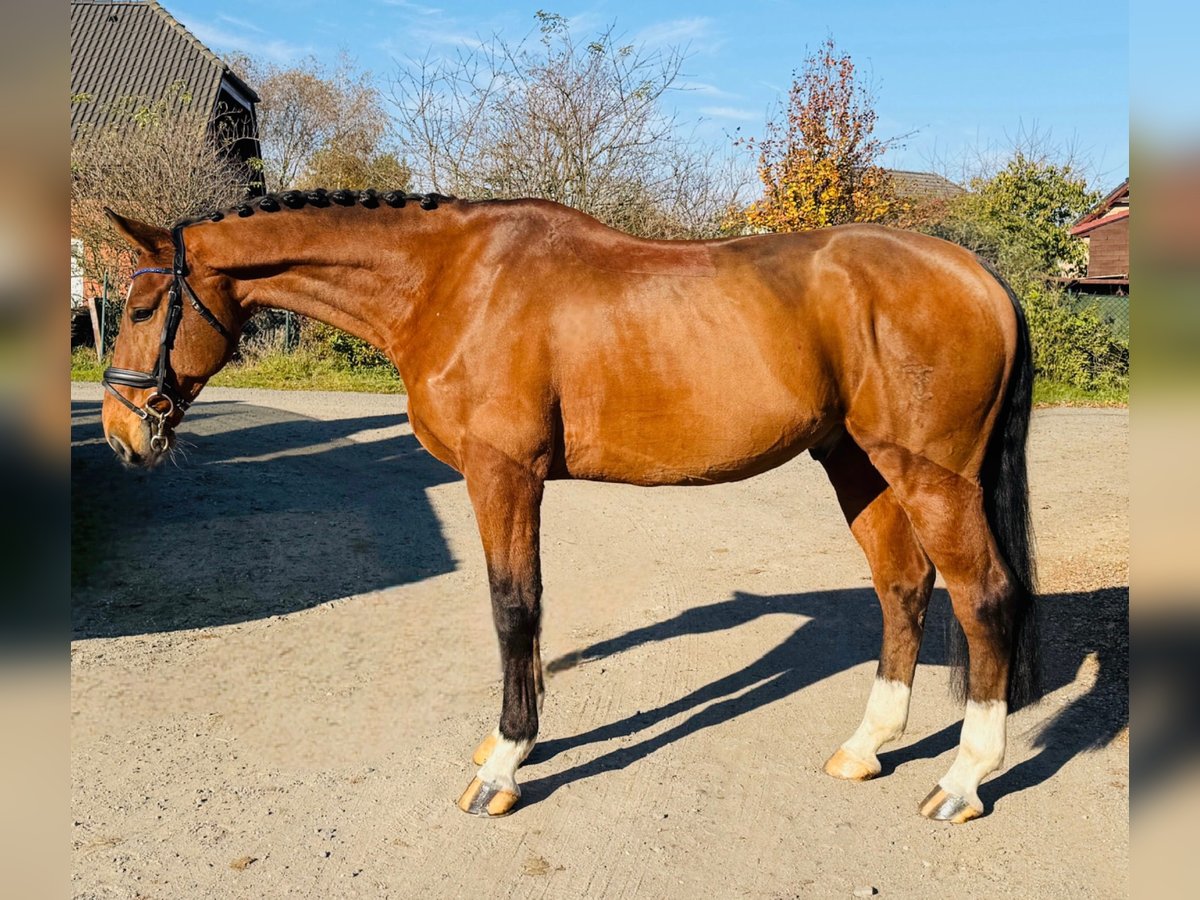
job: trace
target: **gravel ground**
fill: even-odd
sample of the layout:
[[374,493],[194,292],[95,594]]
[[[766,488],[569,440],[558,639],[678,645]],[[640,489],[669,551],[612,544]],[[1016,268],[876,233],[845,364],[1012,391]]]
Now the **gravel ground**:
[[507,819],[478,821],[453,807],[473,773],[468,756],[499,714],[498,660],[477,536],[462,479],[422,451],[404,422],[404,397],[209,389],[182,428],[188,458],[151,473],[122,471],[101,439],[98,385],[73,384],[73,890],[75,897],[853,897],[1118,897],[1127,894],[1128,411],[1044,409],[1033,418],[1031,472],[1045,606],[1047,699],[1011,717],[1008,765],[982,787],[990,815],[961,828],[922,820],[915,807],[950,763],[962,713],[949,697],[941,634],[949,608],[943,590],[935,596],[907,734],[883,755],[884,777],[862,785],[837,782],[819,771],[824,759],[858,725],[873,673],[881,623],[866,564],[846,529],[821,469],[805,456],[751,481],[702,489],[552,483],[543,514],[545,605],[543,652],[551,668],[540,743],[522,772],[523,804]]

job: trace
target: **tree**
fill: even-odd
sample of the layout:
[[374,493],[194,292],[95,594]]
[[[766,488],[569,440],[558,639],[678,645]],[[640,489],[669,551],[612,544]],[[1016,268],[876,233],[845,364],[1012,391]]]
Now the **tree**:
[[[1071,153],[1050,144],[1047,137],[1035,132],[1021,135],[1000,165],[975,162],[976,172],[969,180],[970,192],[951,199],[938,219],[920,224],[918,229],[960,244],[992,262],[1022,300],[1031,335],[1035,370],[1037,378],[1086,390],[1128,388],[1129,341],[1086,300],[1070,295],[1054,278],[1075,273],[1086,262],[1085,244],[1069,234],[1069,226],[1098,201],[1100,194],[1089,189],[1084,170]],[[979,159],[996,159],[993,153],[985,153]]]
[[1071,224],[1097,203],[1100,195],[1088,187],[1087,179],[1073,160],[1056,161],[1051,154],[1032,145],[1018,145],[998,171],[974,176],[970,181],[970,192],[950,201],[943,217],[925,230],[969,247],[995,262],[1009,279],[1023,284],[1035,279],[1074,273],[1086,263],[1086,246],[1068,232]]
[[[182,218],[231,205],[246,197],[248,173],[231,149],[241,136],[232,129],[228,121],[198,107],[181,84],[173,85],[160,100],[131,97],[118,102],[107,126],[85,130],[77,136],[71,151],[71,235],[81,241],[83,275],[96,282],[107,276],[115,282],[132,270],[135,254],[114,231],[103,212],[106,206],[143,221],[167,227]],[[91,102],[87,97],[74,97],[72,103]]]
[[[291,67],[281,67],[238,54],[228,61],[260,95],[257,111],[264,180],[268,190],[325,188],[359,190],[370,187],[405,190],[410,186],[411,173],[390,143],[391,118],[369,72],[358,71],[344,55],[331,71],[311,57]],[[287,336],[299,332],[301,343],[328,351],[354,368],[363,365],[388,365],[386,357],[360,340],[322,323],[300,320],[298,326],[292,325],[296,318],[291,313],[263,310],[247,326],[248,333],[261,332],[260,343],[271,344],[282,334],[285,347],[290,343]]]
[[742,213],[745,223],[755,229],[787,232],[800,231],[846,223],[885,221],[899,210],[890,177],[877,161],[898,139],[881,139],[874,136],[876,117],[873,92],[857,81],[852,57],[838,50],[833,39],[828,37],[794,77],[782,117],[767,121],[765,138],[740,138],[736,143],[758,154],[758,173],[765,192]]
[[698,235],[715,232],[735,190],[712,154],[688,142],[675,116],[663,109],[664,98],[676,84],[684,57],[680,50],[652,51],[621,41],[612,26],[582,43],[572,35],[564,16],[538,11],[536,32],[514,46],[497,35],[448,59],[425,58],[398,68],[391,91],[399,115],[398,138],[419,179],[435,190],[467,197],[540,197],[573,206],[623,230],[649,236]]
[[313,58],[285,69],[240,55],[228,61],[254,87],[261,98],[257,108],[264,177],[268,190],[317,187],[356,189],[372,187],[403,189],[409,184],[409,171],[389,144],[390,117],[368,73],[355,71],[350,61],[344,57],[331,72]]
[[303,189],[319,187],[361,190],[371,187],[405,190],[411,182],[411,171],[393,152],[372,152],[341,146],[330,146],[321,149],[314,153],[303,175],[294,182],[294,186]]

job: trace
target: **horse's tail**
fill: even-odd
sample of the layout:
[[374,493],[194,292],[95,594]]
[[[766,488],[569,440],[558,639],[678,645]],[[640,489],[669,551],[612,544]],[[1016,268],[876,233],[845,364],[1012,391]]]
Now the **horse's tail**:
[[[991,435],[982,473],[985,508],[990,528],[1015,582],[1008,700],[1011,711],[1040,698],[1039,632],[1034,547],[1029,504],[1026,453],[1026,443],[1031,412],[1034,371],[1028,327],[1020,301],[1002,276],[987,261],[979,260],[1005,291],[1011,302],[1017,319],[1017,345],[1013,368],[1008,381],[1007,393]],[[950,659],[954,674],[952,680],[956,696],[964,700],[967,694],[968,680],[966,639],[956,620],[951,627]]]

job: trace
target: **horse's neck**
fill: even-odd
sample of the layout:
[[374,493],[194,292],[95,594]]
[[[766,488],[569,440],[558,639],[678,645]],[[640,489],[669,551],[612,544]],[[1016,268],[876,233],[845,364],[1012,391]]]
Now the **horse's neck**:
[[[437,271],[450,253],[447,242],[428,239],[440,210],[414,210],[406,217],[401,211],[359,210],[349,223],[331,219],[324,222],[318,211],[306,220],[287,220],[296,213],[282,211],[271,213],[257,211],[251,219],[230,222],[222,234],[213,229],[202,252],[206,263],[229,276],[234,299],[247,311],[262,307],[288,310],[342,329],[385,351],[395,362],[404,352],[410,322],[417,307],[429,293]],[[431,253],[431,245],[442,249]]]

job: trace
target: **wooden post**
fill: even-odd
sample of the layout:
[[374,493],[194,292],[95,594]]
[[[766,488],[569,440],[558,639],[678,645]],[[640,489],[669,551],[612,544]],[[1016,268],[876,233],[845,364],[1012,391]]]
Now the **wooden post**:
[[97,346],[99,356],[102,361],[105,350],[106,334],[106,319],[108,304],[108,274],[104,273],[103,286],[99,319],[100,337]]
[[93,330],[94,340],[99,362],[103,360],[103,335],[101,322],[98,310],[101,300],[97,297],[91,297],[86,300]]

